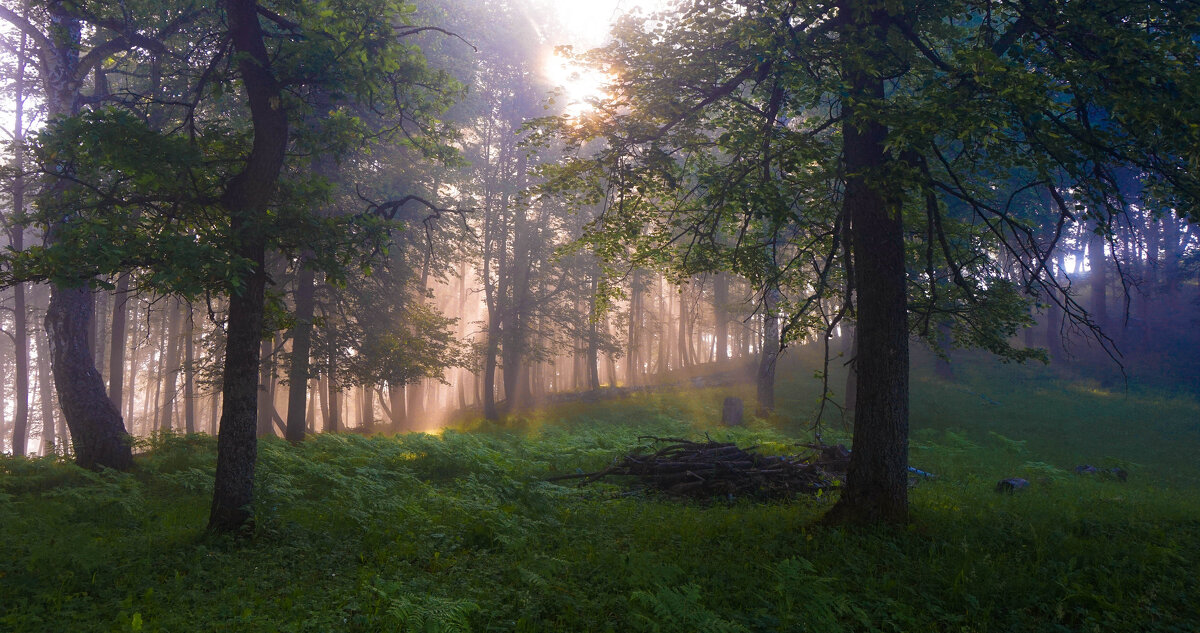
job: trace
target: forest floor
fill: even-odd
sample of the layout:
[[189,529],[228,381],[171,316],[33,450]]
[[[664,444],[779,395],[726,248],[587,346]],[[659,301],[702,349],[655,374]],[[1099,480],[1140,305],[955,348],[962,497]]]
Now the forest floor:
[[[1046,369],[979,362],[960,368],[956,382],[946,384],[919,371],[914,375],[911,463],[938,476],[912,488],[912,520],[906,528],[845,529],[814,526],[834,495],[766,503],[743,500],[677,501],[605,481],[581,487],[546,482],[553,475],[599,469],[658,435],[732,441],[771,454],[790,454],[812,437],[808,423],[821,387],[810,370],[780,368],[780,416],[728,430],[719,426],[721,400],[729,394],[752,398],[751,385],[632,395],[621,400],[566,404],[498,425],[398,437],[318,436],[295,448],[281,441],[261,442],[254,535],[240,540],[205,535],[216,442],[204,436],[155,438],[132,473],[89,473],[55,460],[0,459],[0,631],[812,631],[1135,632],[1200,631],[1200,404],[1195,395],[1136,389],[1110,392],[1086,381],[1058,379]],[[1128,470],[1128,481],[1073,472],[1082,464]],[[997,480],[1024,477],[1031,486],[1012,495],[995,493]],[[845,430],[826,429],[825,441],[846,440]]]

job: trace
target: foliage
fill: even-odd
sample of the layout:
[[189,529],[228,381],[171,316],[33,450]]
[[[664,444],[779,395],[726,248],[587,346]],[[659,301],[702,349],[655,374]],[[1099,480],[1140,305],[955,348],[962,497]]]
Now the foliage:
[[[913,519],[907,530],[827,528],[812,525],[831,501],[682,503],[631,495],[618,486],[566,487],[544,482],[547,475],[601,467],[645,442],[640,435],[708,436],[771,452],[795,451],[818,383],[792,371],[776,424],[750,419],[748,429],[720,428],[720,403],[730,389],[642,395],[616,402],[567,405],[519,420],[469,423],[476,430],[384,437],[321,434],[297,446],[275,441],[261,442],[255,538],[246,541],[205,535],[200,530],[209,500],[216,441],[205,436],[159,435],[142,445],[134,473],[92,473],[49,458],[0,460],[0,627],[6,630],[279,631],[1071,631],[1179,631],[1194,626],[1197,580],[1192,570],[1200,555],[1200,475],[1194,459],[1200,402],[1154,392],[1111,393],[1087,384],[1057,381],[1041,367],[999,369],[981,360],[956,384],[937,383],[918,372],[914,388],[914,464],[938,476],[913,488]],[[1131,472],[1129,483],[1074,475],[1074,464],[1119,462]],[[995,480],[1011,476],[1030,478],[1031,488],[1012,496],[993,493]]]
[[[605,213],[589,226],[588,244],[614,267],[626,263],[664,267],[683,276],[701,270],[733,270],[766,296],[775,288],[783,294],[784,340],[813,335],[854,310],[853,263],[865,253],[852,253],[845,240],[854,230],[840,208],[846,184],[843,125],[880,124],[886,149],[866,179],[900,206],[906,248],[910,324],[915,334],[932,339],[938,325],[952,323],[957,345],[982,348],[1016,361],[1044,357],[1040,352],[1010,345],[1011,334],[1032,323],[1028,311],[1034,300],[1064,302],[1069,318],[1092,324],[1068,291],[1065,300],[1045,263],[1065,224],[1090,220],[1106,232],[1131,203],[1194,215],[1200,190],[1194,171],[1197,157],[1196,7],[1172,2],[1004,3],[958,0],[937,3],[697,0],[677,3],[668,13],[625,15],[608,44],[578,58],[613,78],[606,95],[586,117],[546,117],[536,124],[540,140],[565,144],[571,154],[561,165],[547,166],[548,189],[580,204],[605,202]],[[880,83],[878,97],[852,96],[849,77],[858,71]],[[869,36],[851,36],[874,19]]]
[[[54,226],[58,238],[44,246],[4,254],[0,283],[48,280],[69,285],[107,285],[106,277],[135,270],[139,283],[158,292],[194,296],[239,292],[254,264],[238,255],[238,242],[248,235],[265,235],[268,249],[292,256],[308,252],[307,263],[334,281],[370,264],[390,244],[390,232],[403,226],[378,216],[361,200],[346,213],[328,213],[325,208],[335,193],[328,173],[314,176],[309,166],[316,156],[328,162],[351,158],[381,143],[407,149],[424,160],[455,162],[458,156],[448,143],[455,133],[437,118],[462,94],[462,86],[443,71],[429,67],[418,46],[410,45],[412,5],[394,0],[287,2],[274,4],[265,21],[275,77],[282,87],[292,133],[284,180],[270,184],[271,202],[241,234],[233,234],[225,189],[251,149],[250,122],[238,95],[228,44],[211,42],[224,36],[219,11],[199,11],[185,3],[169,3],[165,11],[184,10],[176,26],[188,30],[154,46],[174,53],[149,60],[136,51],[114,57],[104,71],[123,77],[123,93],[146,96],[137,99],[107,98],[76,116],[55,118],[32,141],[37,165],[48,184],[65,180],[64,195],[38,197],[37,212],[18,221],[44,228]],[[84,21],[102,19],[89,11],[103,7],[80,7]],[[160,77],[147,86],[143,76]]]

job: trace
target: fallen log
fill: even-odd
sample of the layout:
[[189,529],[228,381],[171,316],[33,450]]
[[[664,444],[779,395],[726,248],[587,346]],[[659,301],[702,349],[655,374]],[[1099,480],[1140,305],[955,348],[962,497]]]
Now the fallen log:
[[581,480],[578,485],[583,486],[608,477],[630,478],[638,485],[670,495],[695,498],[724,497],[745,497],[761,499],[779,499],[801,494],[815,494],[834,485],[836,476],[822,465],[822,461],[837,469],[833,459],[814,459],[795,456],[766,456],[730,443],[692,441],[679,438],[643,437],[663,446],[654,452],[633,452],[603,470],[589,473],[582,472],[549,477],[549,481]]

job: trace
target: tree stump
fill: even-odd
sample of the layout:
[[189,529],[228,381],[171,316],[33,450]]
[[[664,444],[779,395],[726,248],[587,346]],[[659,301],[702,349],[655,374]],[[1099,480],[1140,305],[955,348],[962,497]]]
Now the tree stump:
[[743,423],[743,402],[740,398],[728,397],[723,402],[722,424],[726,426],[741,426]]

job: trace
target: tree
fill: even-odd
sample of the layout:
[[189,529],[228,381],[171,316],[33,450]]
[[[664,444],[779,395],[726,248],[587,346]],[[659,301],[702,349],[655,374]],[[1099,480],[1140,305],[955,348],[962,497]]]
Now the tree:
[[[93,307],[91,295],[84,284],[59,277],[53,281],[51,298],[45,322],[49,338],[52,367],[60,403],[72,436],[77,463],[87,468],[106,467],[125,469],[133,463],[130,443],[119,410],[109,402],[104,385],[96,368],[86,340]],[[188,12],[147,35],[132,28],[128,23],[92,12],[93,7],[56,0],[48,0],[32,20],[28,10],[19,13],[6,6],[0,6],[0,16],[32,41],[31,56],[36,59],[48,119],[73,116],[81,110],[81,91],[89,74],[114,53],[136,47],[162,49],[160,38],[176,30]],[[54,200],[72,186],[69,171],[63,171],[43,184],[38,200]],[[68,214],[47,224],[47,238],[53,243],[74,219]],[[94,28],[85,47],[81,20],[86,16]]]
[[[334,277],[362,263],[358,248],[368,254],[381,252],[392,224],[368,212],[336,217],[314,215],[313,202],[327,195],[326,185],[309,177],[283,181],[294,121],[311,120],[311,94],[339,94],[390,123],[372,128],[344,107],[322,113],[322,152],[344,154],[386,131],[433,157],[448,152],[436,142],[442,130],[432,116],[446,107],[457,90],[445,74],[428,68],[418,50],[402,41],[427,30],[404,23],[405,5],[388,0],[287,5],[287,17],[246,0],[229,0],[222,5],[229,45],[205,48],[206,56],[185,56],[177,75],[191,80],[180,86],[188,98],[164,99],[177,124],[160,130],[127,109],[102,109],[58,120],[37,138],[38,161],[50,176],[58,175],[55,165],[70,164],[72,181],[84,184],[45,203],[37,219],[44,222],[57,211],[70,209],[72,220],[47,247],[8,254],[10,279],[64,279],[81,288],[91,281],[139,269],[144,287],[191,297],[206,292],[228,295],[217,478],[209,527],[221,531],[237,529],[248,522],[253,488],[259,342],[266,333],[266,252],[315,253],[310,264]],[[213,74],[222,59],[232,60],[232,76]]]
[[825,329],[852,314],[857,334],[854,446],[846,487],[827,519],[844,523],[900,522],[907,514],[908,341],[910,334],[935,335],[938,324],[950,320],[957,344],[981,346],[1018,361],[1040,353],[1008,345],[1009,335],[1030,322],[1028,306],[1033,297],[1058,303],[1068,317],[1088,327],[1096,323],[1046,269],[1058,232],[1045,242],[1020,217],[1048,190],[1060,222],[1082,215],[1108,223],[1125,205],[1112,171],[1120,166],[1136,170],[1144,184],[1141,203],[1194,214],[1200,188],[1188,162],[1199,158],[1195,37],[1200,9],[1171,2],[1021,2],[961,1],[930,4],[857,0],[800,3],[699,0],[681,4],[676,15],[624,18],[609,45],[586,58],[615,78],[608,97],[583,121],[550,120],[543,125],[577,149],[576,158],[555,172],[559,190],[611,187],[613,200],[590,239],[605,253],[621,252],[604,245],[623,241],[643,256],[682,241],[705,247],[687,249],[674,267],[736,270],[753,279],[776,240],[754,240],[754,226],[783,237],[790,254],[780,264],[781,285],[802,290],[782,308],[794,333]]

